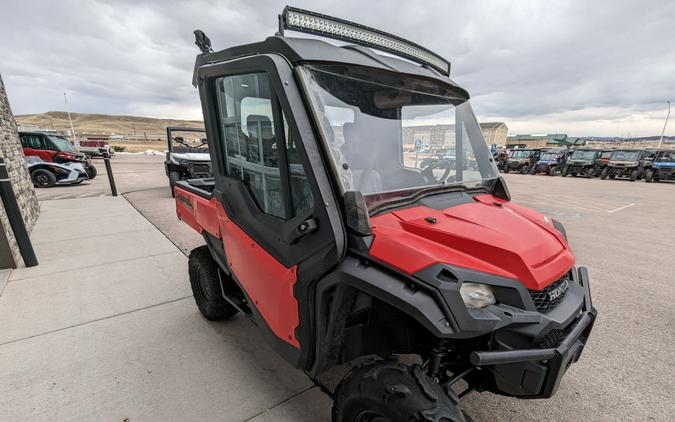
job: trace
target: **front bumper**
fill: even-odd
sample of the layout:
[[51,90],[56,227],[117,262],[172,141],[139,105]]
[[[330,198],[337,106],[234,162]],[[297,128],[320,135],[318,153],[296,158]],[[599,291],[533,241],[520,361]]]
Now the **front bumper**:
[[[587,269],[582,267],[577,272],[579,285],[583,288],[583,302],[569,323],[556,329],[551,329],[550,325],[544,324],[522,328],[507,327],[494,335],[495,350],[471,352],[470,359],[472,364],[488,375],[487,388],[496,393],[524,398],[548,398],[555,394],[562,378],[568,368],[580,358],[593,326],[597,313],[592,304],[589,279]],[[539,343],[534,347],[522,348],[518,347],[532,341]],[[549,335],[555,333],[552,339]]]

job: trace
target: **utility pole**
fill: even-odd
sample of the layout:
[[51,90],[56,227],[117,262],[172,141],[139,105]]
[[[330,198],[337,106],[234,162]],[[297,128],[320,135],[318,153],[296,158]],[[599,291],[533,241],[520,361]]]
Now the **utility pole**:
[[665,131],[668,121],[670,114],[670,101],[667,101],[668,109],[667,115],[665,120],[663,128],[661,134],[658,146],[658,148],[661,148],[662,143]]
[[64,93],[64,98],[67,112],[71,129],[71,134],[72,136],[74,144],[76,139],[75,137],[75,133],[71,117],[68,105],[67,96],[65,92]]

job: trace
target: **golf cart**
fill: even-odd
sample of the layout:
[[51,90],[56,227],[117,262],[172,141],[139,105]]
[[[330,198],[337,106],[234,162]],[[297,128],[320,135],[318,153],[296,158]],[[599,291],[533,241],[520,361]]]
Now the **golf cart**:
[[598,174],[598,167],[603,151],[595,149],[581,148],[574,151],[567,161],[561,172],[562,177],[582,175],[588,178],[591,178]]
[[653,181],[656,182],[664,180],[675,180],[675,150],[659,150],[661,151],[656,151],[652,158],[650,166],[645,170],[645,182],[649,183]]
[[167,127],[167,135],[168,149],[166,153],[165,167],[165,171],[168,178],[172,195],[175,182],[186,179],[197,178],[207,178],[212,177],[211,164],[208,146],[204,130],[198,128],[176,127]]
[[557,171],[564,166],[567,155],[567,148],[553,148],[542,152],[539,159],[530,169],[530,174],[534,175],[538,173],[542,173],[551,176],[556,175]]
[[609,158],[609,163],[600,171],[600,177],[603,181],[608,177],[612,179],[616,177],[629,178],[631,182],[639,179],[643,170],[642,166],[640,164],[643,154],[643,150],[635,149],[621,149],[619,150],[614,150]]
[[94,179],[97,174],[97,170],[91,163],[91,159],[83,153],[76,151],[71,142],[62,137],[39,132],[18,132],[22,145],[23,152],[25,157],[35,156],[40,158],[43,162],[53,162],[57,164],[81,164],[87,175],[88,179]]
[[[194,31],[202,54],[197,56],[193,81],[199,90],[213,168],[213,178],[181,180],[175,183],[176,215],[203,236],[206,244],[191,251],[187,267],[197,307],[207,320],[222,320],[241,314],[253,321],[270,345],[291,364],[315,379],[330,368],[360,360],[334,390],[333,418],[334,422],[469,421],[457,408],[458,400],[473,389],[524,398],[549,398],[555,393],[567,368],[580,358],[595,320],[587,269],[577,266],[561,223],[510,202],[509,190],[499,175],[469,101],[469,94],[449,78],[449,63],[434,53],[399,37],[343,20],[288,7],[280,17],[280,34],[258,42],[214,52],[204,32]],[[454,167],[437,160],[424,167],[404,146],[403,127],[426,125],[431,117],[439,124],[454,124]],[[340,47],[321,40],[284,37],[287,29],[350,42]],[[476,163],[465,168],[466,156]]]
[[540,159],[542,149],[521,148],[517,149],[513,149],[510,153],[509,156],[504,165],[504,173],[508,173],[511,171],[518,171],[523,174],[527,174],[532,166]]

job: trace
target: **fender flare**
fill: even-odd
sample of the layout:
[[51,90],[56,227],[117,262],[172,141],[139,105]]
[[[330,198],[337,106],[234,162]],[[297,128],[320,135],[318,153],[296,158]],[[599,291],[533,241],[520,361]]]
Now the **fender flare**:
[[[316,376],[329,365],[331,358],[335,358],[331,352],[334,348],[334,343],[340,341],[341,335],[339,323],[349,310],[345,303],[350,304],[349,291],[365,293],[400,310],[418,322],[437,337],[446,337],[454,332],[453,323],[435,297],[422,289],[411,288],[408,278],[400,277],[371,264],[363,263],[361,259],[348,255],[334,270],[316,283],[314,296],[315,326],[315,357],[309,374]],[[338,286],[332,304],[328,306],[328,292]]]

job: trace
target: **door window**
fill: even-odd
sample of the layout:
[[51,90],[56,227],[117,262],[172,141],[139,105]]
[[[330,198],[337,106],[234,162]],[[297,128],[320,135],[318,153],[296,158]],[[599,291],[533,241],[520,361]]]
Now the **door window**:
[[219,117],[223,143],[225,166],[228,175],[240,178],[244,181],[260,209],[267,214],[284,219],[291,218],[304,210],[313,208],[314,203],[304,167],[299,159],[295,144],[288,133],[288,125],[270,85],[268,76],[264,73],[227,76],[216,79],[216,89],[218,96]]
[[42,139],[40,135],[27,134],[20,136],[22,144],[22,147],[26,148],[37,149],[44,149],[42,143]]

